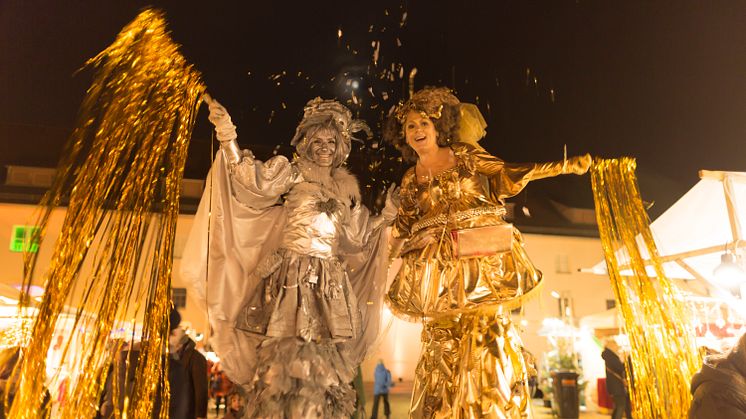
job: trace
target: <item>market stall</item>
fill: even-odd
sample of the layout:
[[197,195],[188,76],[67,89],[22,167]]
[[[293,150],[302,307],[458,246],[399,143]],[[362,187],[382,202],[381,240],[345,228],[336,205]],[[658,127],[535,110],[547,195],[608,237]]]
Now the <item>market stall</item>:
[[[746,318],[746,309],[740,300],[742,293],[741,287],[746,283],[746,274],[743,263],[746,242],[743,238],[742,224],[746,217],[746,172],[701,171],[699,182],[650,225],[667,277],[675,280],[681,290],[690,294],[717,298],[727,304],[742,318]],[[589,270],[594,273],[606,274],[606,261],[601,261]],[[640,246],[644,254],[646,247]],[[650,255],[642,254],[648,260]],[[623,257],[623,253],[619,252],[618,256]]]
[[[590,272],[610,275],[625,332],[631,343],[630,362],[626,367],[627,374],[634,370],[637,385],[630,388],[633,409],[638,416],[663,414],[673,417],[685,417],[691,398],[688,389],[689,380],[701,365],[701,353],[708,351],[721,351],[742,332],[746,309],[741,301],[746,289],[746,274],[743,263],[743,249],[746,245],[742,239],[741,222],[746,213],[743,201],[746,196],[746,173],[700,171],[701,181],[651,224],[647,221],[634,176],[634,160],[603,162],[593,177],[598,220],[606,255],[605,260],[595,265]],[[664,405],[654,402],[665,395],[670,402]],[[608,189],[600,188],[611,181],[615,185]]]

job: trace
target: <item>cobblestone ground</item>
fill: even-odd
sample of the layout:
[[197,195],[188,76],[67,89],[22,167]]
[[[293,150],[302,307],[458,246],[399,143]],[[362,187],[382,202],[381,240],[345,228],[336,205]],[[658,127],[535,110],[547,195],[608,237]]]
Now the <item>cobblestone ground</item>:
[[[411,397],[411,383],[397,383],[391,390],[389,397],[391,408],[391,419],[406,419]],[[551,414],[551,409],[535,404],[534,411],[534,419],[546,419],[555,417]],[[366,383],[366,417],[370,417],[372,410],[373,395],[372,390],[372,383]],[[610,415],[603,415],[598,413],[580,412],[580,418],[585,419],[605,419],[610,417]],[[221,419],[223,414],[222,409],[220,417],[215,415],[214,403],[211,399],[210,406],[209,419]],[[379,413],[378,417],[383,419],[383,404],[381,400],[379,407]]]
[[[392,411],[391,419],[406,419],[410,401],[412,388],[411,383],[397,383],[391,390],[389,397]],[[540,405],[535,405],[534,410],[534,419],[538,419],[553,418],[551,410]],[[366,409],[367,415],[371,415],[373,398],[372,389],[372,383],[366,383]],[[580,412],[580,418],[585,419],[605,419],[610,417],[610,415],[604,415],[596,413]],[[382,401],[379,406],[379,418],[384,418]],[[537,403],[541,403],[540,399]]]

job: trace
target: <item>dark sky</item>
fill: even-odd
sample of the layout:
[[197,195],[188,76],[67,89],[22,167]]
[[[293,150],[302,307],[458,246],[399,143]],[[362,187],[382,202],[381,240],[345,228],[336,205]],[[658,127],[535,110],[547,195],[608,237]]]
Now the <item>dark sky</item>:
[[[288,143],[306,100],[316,96],[351,99],[345,80],[358,80],[361,105],[350,106],[375,127],[385,111],[406,93],[404,80],[399,79],[399,65],[406,76],[412,67],[417,67],[416,86],[445,85],[455,89],[461,100],[478,103],[490,126],[483,146],[509,161],[558,160],[566,143],[570,154],[586,152],[603,157],[636,156],[644,194],[650,184],[648,200],[671,200],[656,193],[678,196],[696,182],[698,168],[746,171],[746,2],[742,1],[436,1],[199,2],[178,0],[149,3],[165,10],[174,39],[183,46],[183,54],[202,72],[209,91],[226,105],[238,126],[241,145],[261,149]],[[0,163],[54,166],[92,74],[89,70],[73,74],[88,59],[110,44],[120,29],[148,3],[132,1],[57,1],[1,0],[0,9]],[[204,177],[210,157],[209,128],[204,113],[196,127],[187,168],[187,177]],[[384,70],[394,64],[394,81],[381,79]],[[373,42],[380,42],[378,65],[373,66]],[[375,153],[368,145],[363,152]]]

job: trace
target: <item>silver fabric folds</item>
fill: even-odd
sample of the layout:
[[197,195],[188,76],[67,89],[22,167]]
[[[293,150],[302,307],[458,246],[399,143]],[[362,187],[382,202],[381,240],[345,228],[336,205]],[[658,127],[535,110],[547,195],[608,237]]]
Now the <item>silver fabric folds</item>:
[[[279,156],[264,163],[248,158],[232,168],[228,167],[221,153],[217,153],[194,223],[182,256],[180,272],[185,281],[190,283],[198,300],[205,303],[214,335],[209,339],[221,359],[224,370],[233,382],[250,385],[257,372],[257,349],[269,336],[237,329],[235,325],[251,302],[261,301],[266,287],[265,279],[277,274],[280,265],[271,263],[292,253],[302,265],[318,264],[317,277],[326,268],[335,278],[324,278],[337,284],[340,274],[349,284],[349,302],[357,306],[359,320],[350,325],[352,333],[340,330],[335,343],[353,367],[361,361],[378,334],[386,274],[386,239],[385,228],[377,217],[371,217],[364,207],[350,203],[340,204],[346,200],[336,196],[323,196],[325,188],[315,189],[300,165]],[[334,232],[325,230],[319,236],[323,243],[308,235],[309,228],[325,229],[333,225],[340,227]],[[314,206],[319,209],[312,220],[293,212],[300,207],[306,212]],[[303,277],[300,281],[310,281],[314,274],[296,271],[295,275]],[[329,298],[335,296],[335,290],[329,288]],[[327,203],[333,197],[337,204]],[[316,199],[312,206],[308,199]]]

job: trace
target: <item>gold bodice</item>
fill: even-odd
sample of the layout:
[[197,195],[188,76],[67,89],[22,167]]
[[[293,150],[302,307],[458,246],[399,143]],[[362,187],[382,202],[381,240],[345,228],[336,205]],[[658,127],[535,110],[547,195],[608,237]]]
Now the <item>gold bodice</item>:
[[456,144],[452,147],[457,160],[456,166],[435,176],[428,183],[417,183],[414,167],[405,174],[401,187],[401,204],[393,232],[393,237],[410,242],[404,245],[403,264],[389,291],[388,298],[393,311],[406,317],[433,317],[478,311],[493,312],[502,306],[514,306],[520,304],[524,296],[538,285],[542,274],[533,266],[524,249],[520,232],[514,228],[512,251],[485,256],[458,258],[453,255],[450,231],[457,229],[504,224],[504,199],[518,194],[529,181],[563,173],[563,162],[513,164],[504,162],[484,151],[466,144]]

